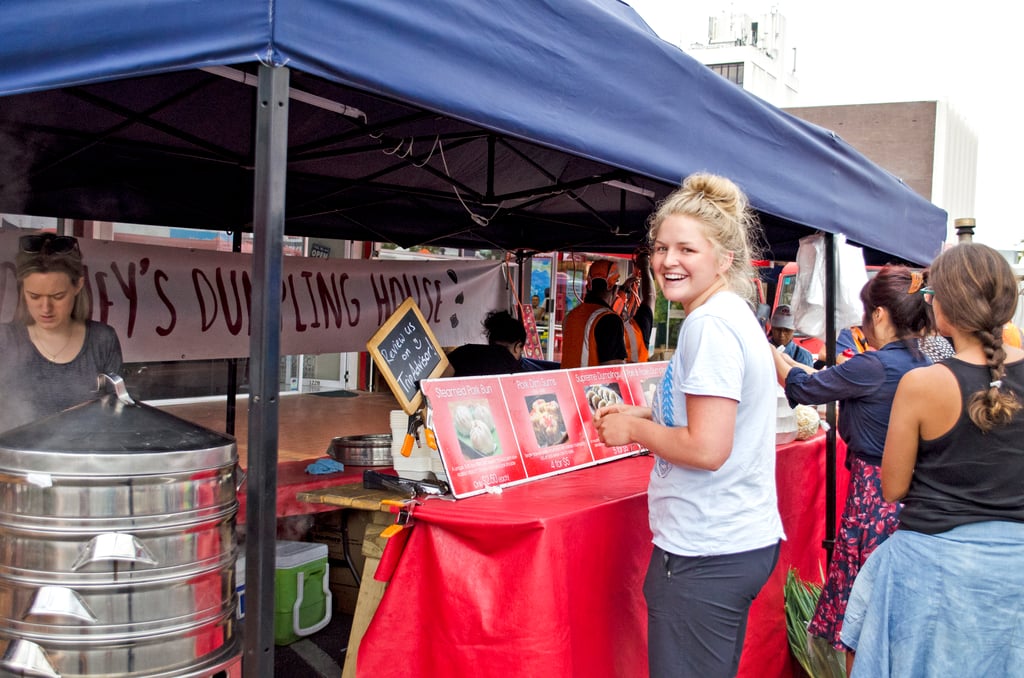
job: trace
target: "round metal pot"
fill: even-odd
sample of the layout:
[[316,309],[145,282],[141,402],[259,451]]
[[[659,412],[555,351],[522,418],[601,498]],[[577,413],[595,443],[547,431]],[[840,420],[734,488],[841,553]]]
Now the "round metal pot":
[[28,523],[0,523],[0,578],[30,575],[42,583],[65,583],[71,581],[91,584],[109,580],[116,563],[116,580],[148,581],[171,577],[213,564],[221,567],[225,558],[234,557],[230,547],[234,542],[236,509],[232,507],[207,518],[187,521],[169,521],[161,525],[131,526],[111,520],[105,525],[89,524],[80,529],[66,521],[63,529],[43,529]]
[[237,449],[235,439],[131,400],[119,379],[111,379],[116,392],[0,434],[0,673],[63,678],[118,675],[130,678],[210,675],[235,660],[240,648],[235,617],[236,493]]
[[327,450],[328,455],[346,465],[357,466],[392,466],[392,434],[366,434],[338,437],[333,438]]

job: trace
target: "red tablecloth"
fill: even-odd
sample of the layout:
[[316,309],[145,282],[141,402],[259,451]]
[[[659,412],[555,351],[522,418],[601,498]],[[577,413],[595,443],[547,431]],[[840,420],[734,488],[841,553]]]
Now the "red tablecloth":
[[[825,535],[825,435],[821,433],[808,441],[798,441],[778,448],[776,470],[779,509],[787,538],[781,545],[778,564],[752,605],[739,673],[740,678],[787,678],[804,675],[789,651],[786,629],[783,588],[789,568],[796,567],[802,579],[820,583],[827,568],[827,555],[822,546]],[[845,468],[845,445],[838,439],[837,462],[837,490],[836,513],[837,521],[844,505],[849,475]]]
[[[318,460],[330,458],[325,455],[318,458],[280,462],[277,467],[276,484],[276,515],[280,517],[300,515],[335,510],[339,507],[333,505],[303,502],[296,500],[297,493],[316,490],[352,482],[362,482],[362,474],[368,467],[345,466],[345,471],[327,474],[306,474],[306,468]],[[246,522],[247,502],[247,482],[238,491],[239,504],[237,522],[242,525]],[[374,468],[379,471],[393,473],[390,468]]]
[[651,462],[650,457],[625,459],[512,488],[499,496],[481,495],[454,502],[428,501],[415,514],[417,522],[383,600],[361,644],[357,665],[359,676],[479,676],[526,677],[633,675],[634,667],[646,667],[646,607],[639,592],[651,546],[646,514],[646,488]]
[[[416,523],[386,592],[360,646],[357,675],[378,678],[415,675],[536,678],[576,676],[630,678],[647,676],[646,609],[641,587],[651,548],[647,516],[646,489],[651,463],[650,457],[626,459],[515,487],[498,496],[480,495],[454,502],[428,501],[415,512]],[[780,509],[787,534],[776,570],[752,607],[740,675],[754,678],[794,675],[786,635],[782,588],[789,566],[796,566],[803,577],[817,582],[824,567],[824,435],[778,448],[777,472]],[[841,508],[847,482],[841,472],[837,510]]]

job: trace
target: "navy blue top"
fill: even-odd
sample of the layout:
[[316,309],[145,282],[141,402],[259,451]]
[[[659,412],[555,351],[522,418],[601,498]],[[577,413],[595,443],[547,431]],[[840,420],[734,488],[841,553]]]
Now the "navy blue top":
[[815,405],[838,400],[838,433],[847,445],[848,458],[855,456],[869,464],[880,465],[885,442],[893,398],[900,379],[908,370],[930,364],[930,360],[917,350],[910,348],[900,340],[886,345],[879,350],[857,354],[841,364],[810,374],[794,367],[787,375],[785,390],[791,408],[798,404]]

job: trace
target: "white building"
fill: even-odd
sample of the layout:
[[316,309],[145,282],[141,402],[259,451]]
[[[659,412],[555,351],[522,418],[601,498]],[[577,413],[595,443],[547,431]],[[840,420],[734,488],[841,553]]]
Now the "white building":
[[725,12],[708,18],[707,43],[692,43],[686,50],[690,55],[716,72],[750,92],[793,115],[834,132],[867,157],[900,179],[920,195],[948,212],[947,242],[955,242],[954,219],[974,216],[978,157],[977,133],[947,100],[850,104],[825,106],[798,107],[797,48],[788,43],[785,18],[775,7],[768,14],[755,15]]
[[769,13],[760,15],[722,13],[708,18],[707,42],[691,44],[686,52],[724,77],[768,102],[780,107],[793,105],[799,88],[796,76],[796,50],[787,47],[785,18],[774,7]]

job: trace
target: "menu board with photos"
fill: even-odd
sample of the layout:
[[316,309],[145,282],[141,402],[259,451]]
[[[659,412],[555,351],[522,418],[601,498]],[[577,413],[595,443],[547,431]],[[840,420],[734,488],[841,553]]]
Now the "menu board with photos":
[[610,447],[600,441],[594,425],[593,416],[600,408],[618,404],[634,405],[643,403],[637,401],[627,385],[624,366],[581,368],[569,371],[569,375],[572,383],[572,391],[577,403],[594,458],[598,460],[638,453],[642,448],[638,444]]
[[624,366],[625,378],[629,389],[633,396],[635,404],[647,407],[652,407],[659,387],[665,374],[668,362],[652,362],[648,363],[632,363]]
[[532,306],[529,304],[520,304],[520,315],[526,334],[526,340],[524,346],[523,353],[524,357],[535,359],[543,359],[544,356],[539,336],[539,332],[536,324]]
[[501,377],[500,381],[525,467],[530,477],[556,473],[591,464],[594,460],[573,395],[567,372],[562,370],[529,372]]
[[641,390],[649,379],[658,379],[667,363],[645,363],[639,373],[631,365],[531,372],[512,375],[425,380],[421,389],[427,401],[427,425],[433,430],[453,494],[457,499],[485,492],[491,488],[510,486],[643,452],[639,445],[608,447],[599,440],[593,425],[593,414],[600,406],[617,403],[644,405],[648,402]]
[[487,488],[511,484],[524,480],[527,476],[512,427],[498,377],[470,377],[428,380],[422,383],[422,391],[428,402],[426,425],[434,431],[450,486],[456,498],[482,492]]

